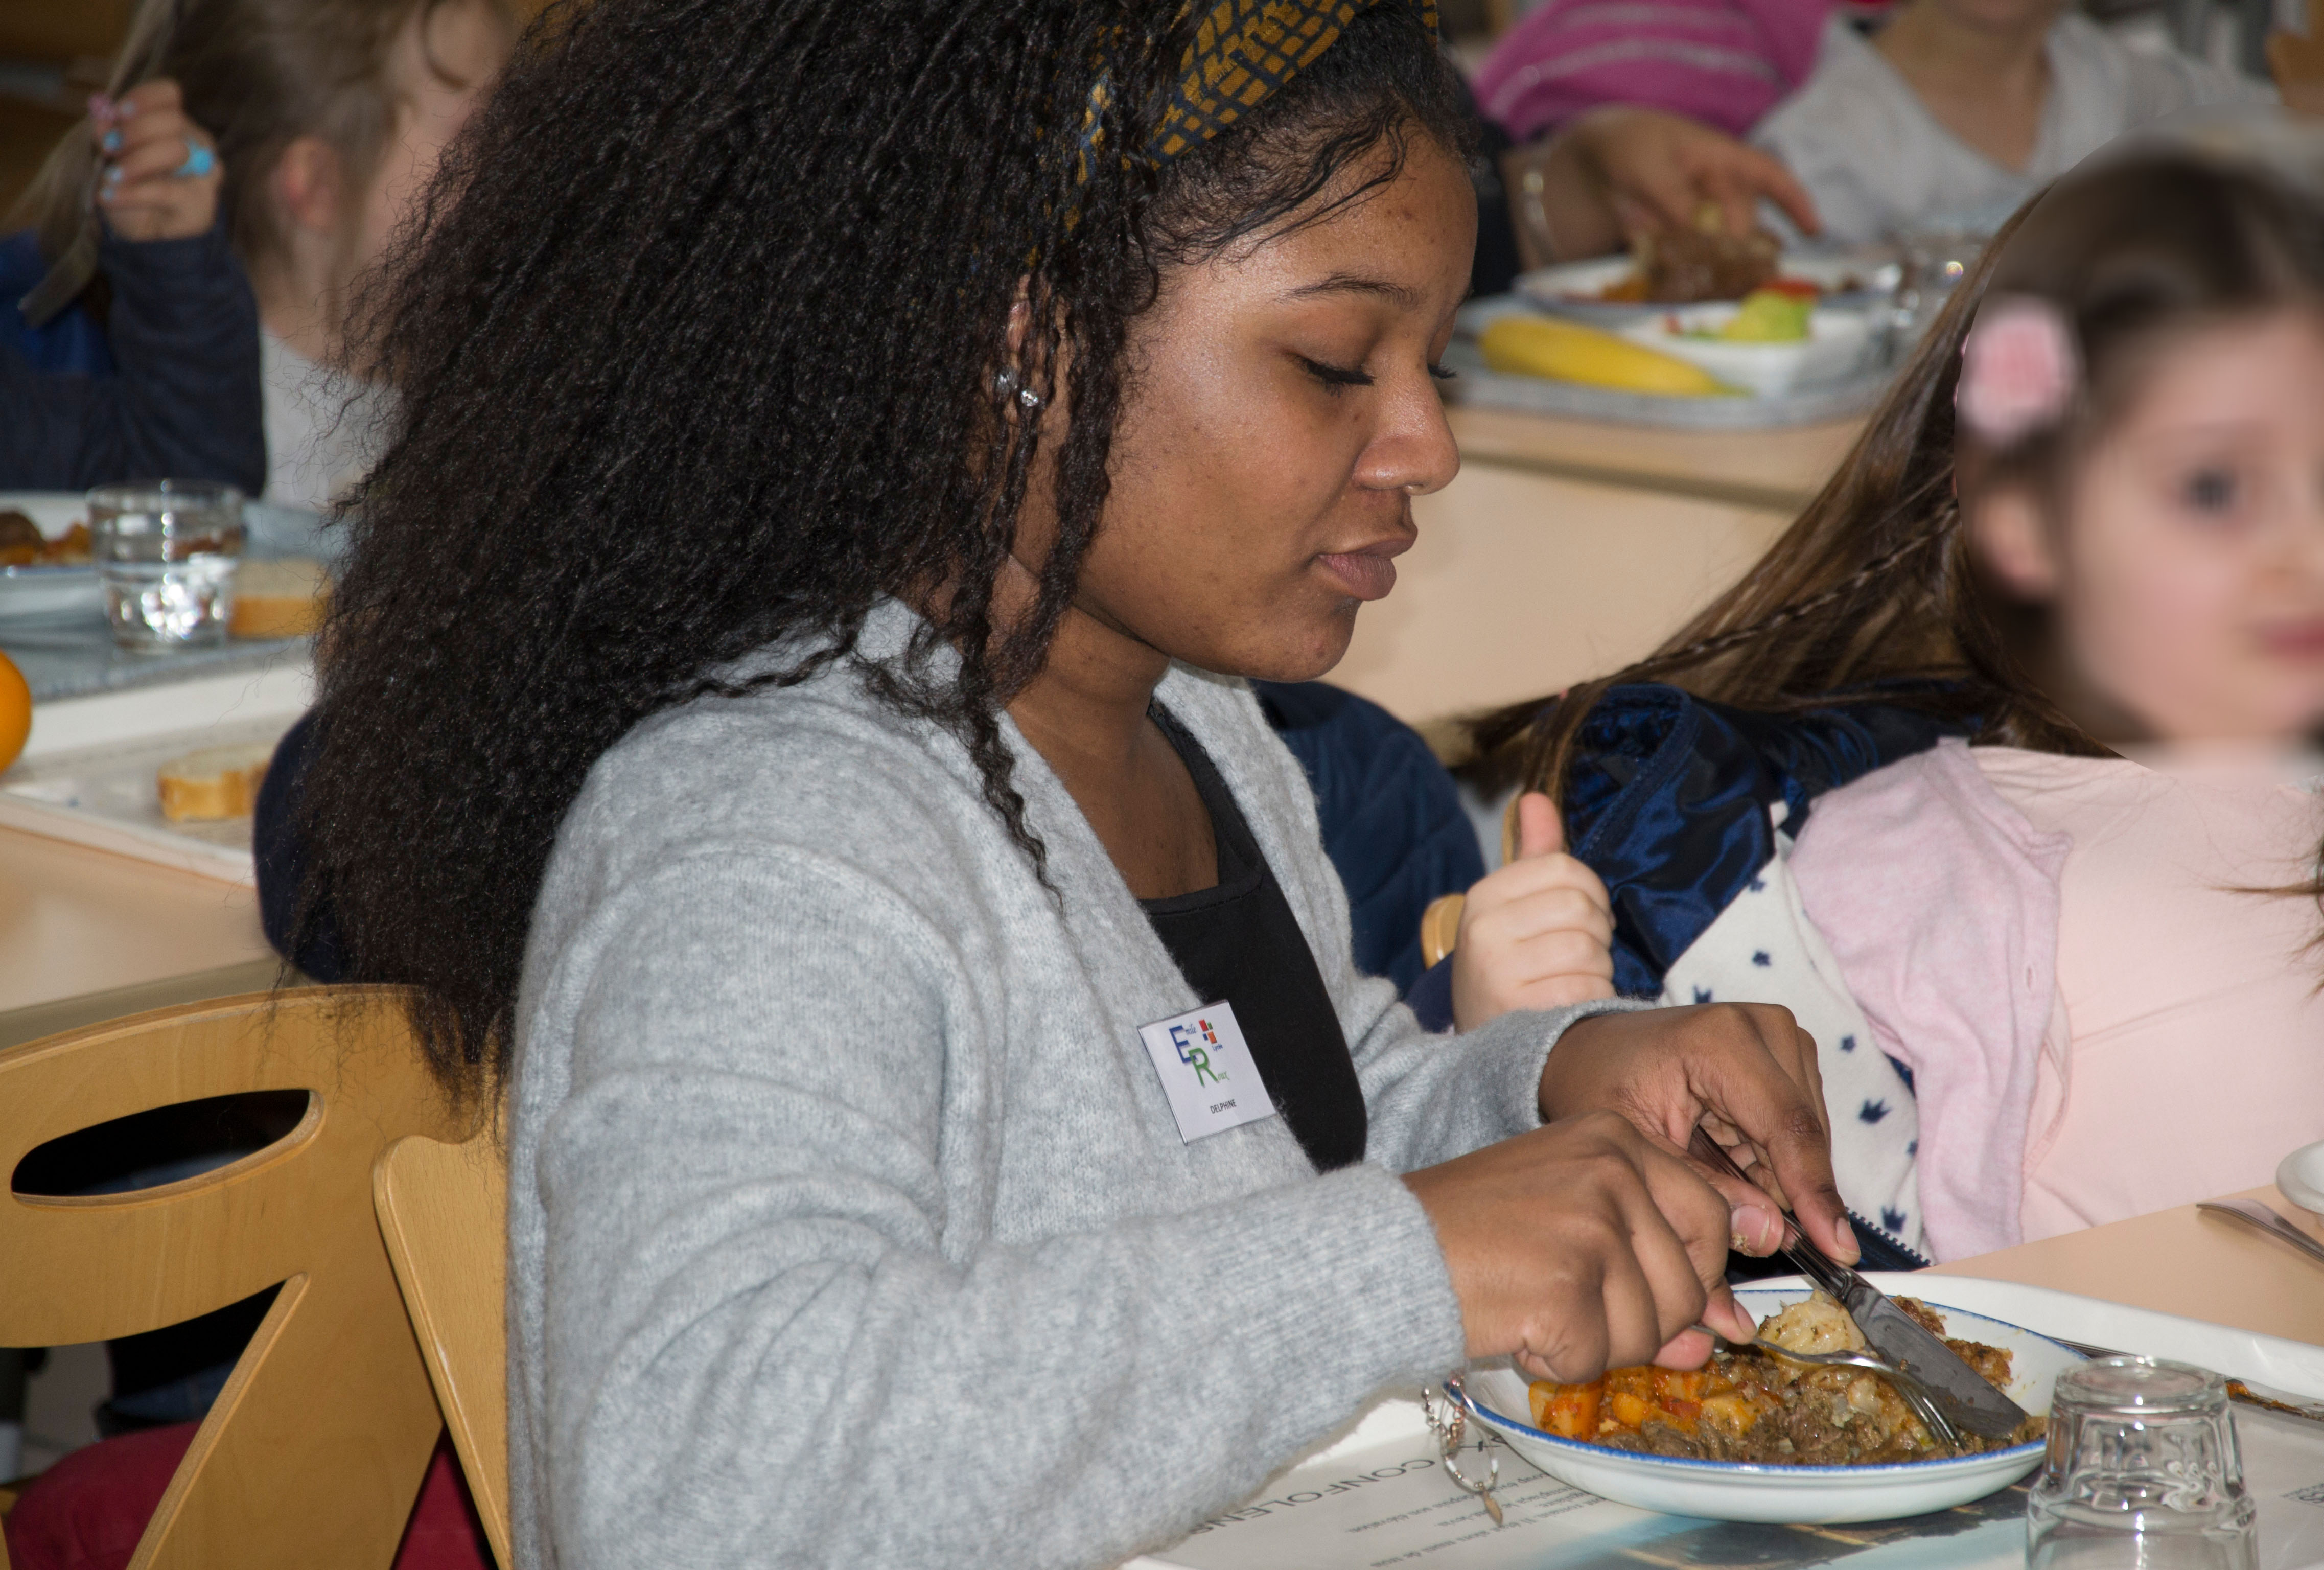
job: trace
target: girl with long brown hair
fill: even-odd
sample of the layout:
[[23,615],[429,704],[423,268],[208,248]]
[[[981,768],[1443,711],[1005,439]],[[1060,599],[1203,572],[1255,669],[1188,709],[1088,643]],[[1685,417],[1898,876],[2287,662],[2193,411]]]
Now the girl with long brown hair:
[[[2324,219],[2312,201],[2255,171],[2155,151],[2116,157],[2033,202],[1991,247],[1826,490],[1745,579],[1645,660],[1609,677],[1480,721],[1471,776],[1490,789],[1544,789],[1564,807],[1579,855],[1609,874],[1614,949],[1637,973],[1672,869],[1614,868],[1607,803],[1646,776],[1701,775],[1709,752],[1638,768],[1641,713],[1708,714],[1718,734],[1749,732],[1758,761],[1843,724],[1887,739],[1784,790],[1789,874],[1879,1045],[1918,1099],[1918,1187],[1932,1250],[1952,1257],[2264,1181],[2281,1154],[2324,1133],[2324,1022],[2316,984],[2319,728],[2324,725]],[[1821,1042],[1829,1087],[1842,1044]]]
[[[146,84],[161,84],[192,122],[222,178],[222,227],[256,295],[269,501],[306,507],[326,507],[360,475],[377,414],[366,378],[337,376],[361,282],[428,183],[442,152],[490,85],[514,42],[513,16],[505,0],[143,0],[113,69],[114,95],[125,98]],[[83,297],[97,252],[81,241],[103,174],[99,140],[107,125],[78,127],[58,144],[16,212],[37,237],[46,272],[40,291],[60,304]]]

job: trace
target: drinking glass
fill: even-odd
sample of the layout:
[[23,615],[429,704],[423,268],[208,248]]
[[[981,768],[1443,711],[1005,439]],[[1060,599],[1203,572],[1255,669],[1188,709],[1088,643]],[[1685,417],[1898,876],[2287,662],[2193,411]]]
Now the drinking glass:
[[1895,305],[1898,333],[1908,346],[1923,337],[1982,253],[1991,236],[1989,228],[1949,226],[1902,230],[1895,236],[1903,267]]
[[2062,1371],[2055,1385],[2043,1467],[2028,1494],[2028,1570],[2256,1570],[2255,1506],[2246,1492],[2223,1377],[2184,1363],[2114,1355]]
[[242,494],[231,485],[167,479],[98,487],[88,493],[91,546],[115,643],[124,650],[150,654],[223,645],[231,616],[234,580],[244,538]]

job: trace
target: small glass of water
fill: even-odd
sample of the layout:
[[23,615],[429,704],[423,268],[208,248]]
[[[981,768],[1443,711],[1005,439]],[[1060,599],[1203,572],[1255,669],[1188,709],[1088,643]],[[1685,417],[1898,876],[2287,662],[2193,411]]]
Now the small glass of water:
[[234,582],[244,539],[242,494],[231,485],[166,479],[99,487],[88,493],[91,547],[115,645],[126,651],[157,653],[223,645],[232,614]]
[[1895,303],[1898,328],[1905,344],[1917,343],[1977,263],[1990,237],[1990,229],[1975,226],[1941,226],[1903,230],[1895,236],[1904,268]]
[[2144,1570],[2257,1570],[2256,1507],[2245,1489],[2238,1446],[2222,1376],[2190,1365],[2145,1358],[2115,1355],[2062,1371],[2055,1386],[2044,1465],[2028,1494],[2028,1570],[2098,1570],[2101,1567],[2137,1566]]

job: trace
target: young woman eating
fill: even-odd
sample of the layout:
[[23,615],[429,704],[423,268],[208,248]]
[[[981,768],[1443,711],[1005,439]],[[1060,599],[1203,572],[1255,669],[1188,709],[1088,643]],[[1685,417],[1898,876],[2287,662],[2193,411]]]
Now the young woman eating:
[[[1310,794],[1240,679],[1323,672],[1414,536],[1409,499],[1447,482],[1457,461],[1430,374],[1467,280],[1473,212],[1451,88],[1419,5],[1250,8],[1233,29],[1103,0],[904,5],[641,0],[578,10],[510,76],[448,157],[383,330],[404,411],[360,503],[325,651],[302,832],[354,974],[416,987],[415,1023],[449,1090],[508,1097],[512,1459],[520,1563],[1111,1563],[1184,1533],[1391,1386],[1499,1353],[1572,1379],[1620,1361],[1694,1362],[1745,1325],[1720,1280],[1730,1233],[1766,1250],[1782,1196],[1844,1258],[1809,1044],[1778,1010],[1574,1008],[1436,1039],[1349,962],[1345,900],[1318,845]],[[1711,1187],[1675,1150],[1698,1121],[1740,1147],[1769,1190]]]

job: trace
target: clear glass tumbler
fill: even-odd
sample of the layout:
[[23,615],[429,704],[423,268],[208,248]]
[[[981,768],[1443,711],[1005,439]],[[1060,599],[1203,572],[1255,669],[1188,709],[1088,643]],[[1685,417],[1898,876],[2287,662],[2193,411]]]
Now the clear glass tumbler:
[[1990,230],[1973,226],[1941,226],[1900,230],[1894,237],[1904,266],[1895,303],[1897,328],[1905,345],[1918,342],[1978,261],[1990,237]]
[[2031,1570],[2256,1570],[2255,1506],[2246,1492],[2223,1377],[2187,1364],[2118,1355],[2092,1361],[2060,1374],[2052,1407],[2044,1465],[2029,1493],[2027,1563]]
[[88,493],[91,547],[115,645],[126,651],[156,653],[223,645],[232,615],[234,581],[244,543],[243,495],[231,485],[167,479],[98,487]]

